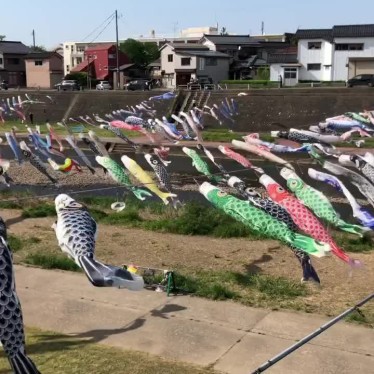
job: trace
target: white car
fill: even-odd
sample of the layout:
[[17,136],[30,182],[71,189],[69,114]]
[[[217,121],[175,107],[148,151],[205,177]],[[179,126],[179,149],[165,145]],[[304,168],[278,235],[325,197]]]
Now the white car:
[[100,81],[96,86],[96,90],[111,90],[112,88],[111,84],[107,81]]

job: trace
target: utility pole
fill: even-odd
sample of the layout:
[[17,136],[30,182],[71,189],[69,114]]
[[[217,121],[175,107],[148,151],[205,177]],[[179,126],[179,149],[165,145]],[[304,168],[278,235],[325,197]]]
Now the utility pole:
[[261,35],[264,35],[264,21],[262,21],[261,26]]
[[36,46],[35,39],[35,31],[33,28],[32,32],[33,40],[33,45],[34,51]]
[[115,21],[116,27],[116,84],[118,90],[120,88],[119,75],[119,48],[118,29],[118,13],[116,9],[115,13],[115,17],[116,23]]

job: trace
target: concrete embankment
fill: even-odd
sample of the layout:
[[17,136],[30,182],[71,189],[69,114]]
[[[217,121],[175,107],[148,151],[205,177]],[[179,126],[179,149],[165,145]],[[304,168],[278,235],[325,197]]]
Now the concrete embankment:
[[[267,132],[271,130],[281,128],[280,124],[286,127],[304,128],[323,120],[327,117],[336,115],[351,111],[360,111],[364,109],[374,109],[374,89],[366,88],[312,88],[308,89],[274,89],[246,91],[247,96],[238,96],[239,91],[232,90],[212,91],[208,100],[207,105],[219,104],[225,97],[236,98],[239,108],[239,114],[235,119],[235,131],[254,131]],[[46,105],[40,104],[27,108],[34,113],[34,122],[43,122],[47,120],[53,122],[59,121],[65,117],[72,117],[81,115],[104,114],[114,110],[136,105],[152,96],[164,93],[159,91],[144,92],[110,91],[57,92],[53,91],[3,91],[0,95],[0,100],[9,97],[20,95],[24,97],[26,92],[33,98],[37,98],[46,101]],[[158,101],[155,107],[159,116],[167,114],[173,106],[173,100]],[[207,126],[219,127],[218,123],[207,117]],[[50,96],[57,104],[50,104],[45,95]]]

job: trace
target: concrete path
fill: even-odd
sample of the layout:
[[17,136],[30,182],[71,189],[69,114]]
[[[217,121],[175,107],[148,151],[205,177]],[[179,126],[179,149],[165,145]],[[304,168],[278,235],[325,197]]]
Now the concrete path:
[[[92,287],[83,275],[60,271],[51,271],[20,266],[16,266],[16,282],[23,309],[26,325],[68,334],[73,334],[88,341],[156,354],[164,357],[205,366],[210,366],[220,371],[235,374],[248,374],[268,359],[283,350],[327,321],[324,317],[314,315],[288,312],[278,312],[246,307],[230,302],[216,302],[185,296],[168,297],[163,293],[144,291],[136,293],[125,290]],[[345,324],[341,322],[267,371],[268,373],[339,374],[357,373],[366,374],[373,373],[374,363],[374,329]]]

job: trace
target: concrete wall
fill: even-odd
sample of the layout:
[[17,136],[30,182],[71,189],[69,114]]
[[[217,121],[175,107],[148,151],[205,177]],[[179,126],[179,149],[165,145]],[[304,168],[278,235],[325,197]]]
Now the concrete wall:
[[[280,129],[279,123],[286,127],[306,128],[310,125],[318,123],[328,117],[350,111],[359,111],[365,108],[372,108],[374,101],[374,89],[367,88],[355,89],[313,88],[315,89],[282,89],[254,90],[250,91],[248,96],[237,96],[239,91],[224,91],[212,92],[208,105],[219,104],[225,97],[234,98],[238,103],[240,115],[235,118],[235,130],[246,132],[267,132]],[[126,92],[122,91],[100,92],[68,92],[34,91],[15,91],[11,93],[6,91],[0,91],[0,100],[18,94],[24,97],[24,93],[27,92],[33,98],[46,101],[45,95],[49,95],[55,100],[57,104],[34,105],[32,109],[36,122],[44,122],[47,118],[53,122],[60,121],[64,116],[71,117],[82,115],[91,115],[97,113],[102,115],[112,110],[124,108],[128,105],[134,105],[161,93],[156,91],[146,92]],[[159,115],[167,114],[173,104],[173,100],[165,100],[154,105]],[[206,122],[208,127],[221,127],[207,115]]]

